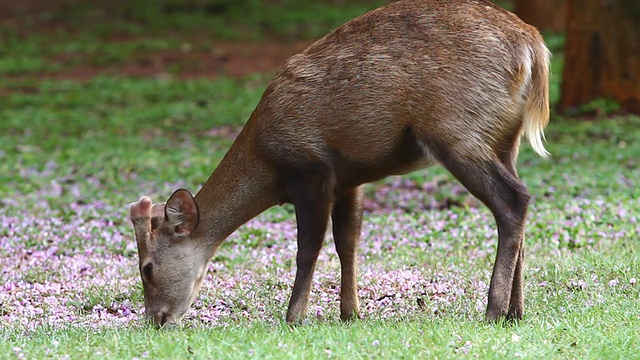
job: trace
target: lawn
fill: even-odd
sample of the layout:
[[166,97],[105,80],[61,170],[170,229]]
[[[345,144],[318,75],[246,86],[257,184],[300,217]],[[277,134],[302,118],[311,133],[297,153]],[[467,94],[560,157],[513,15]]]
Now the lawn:
[[[532,195],[526,238],[525,317],[518,325],[489,325],[482,322],[498,234],[491,214],[442,168],[436,167],[368,185],[359,261],[359,283],[362,319],[346,325],[338,321],[339,262],[329,236],[321,254],[311,298],[308,321],[292,328],[282,321],[295,274],[295,222],[291,206],[274,207],[243,226],[227,240],[213,260],[203,288],[179,329],[158,331],[143,320],[143,304],[133,232],[127,218],[127,205],[145,195],[162,202],[179,186],[195,191],[204,183],[259,100],[271,73],[252,74],[240,77],[189,78],[179,66],[163,76],[122,76],[122,71],[78,79],[60,75],[87,65],[102,69],[118,66],[136,54],[179,49],[201,21],[181,22],[178,16],[164,20],[175,26],[170,34],[162,32],[159,20],[122,22],[117,28],[131,37],[121,48],[104,39],[106,31],[99,21],[76,32],[62,31],[49,38],[29,27],[23,34],[10,27],[2,28],[2,45],[9,50],[0,60],[0,293],[0,353],[11,358],[301,358],[448,358],[452,357],[509,358],[640,358],[640,266],[639,262],[640,204],[640,117],[622,114],[569,119],[554,113],[546,132],[551,159],[537,158],[525,143],[517,166]],[[314,37],[361,10],[359,6],[304,27]],[[278,25],[262,23],[271,35],[286,39],[300,23],[292,14]],[[48,65],[72,44],[79,61],[52,67]],[[549,37],[555,51],[554,74],[562,67],[561,38]],[[552,99],[558,98],[559,76],[552,77]],[[255,41],[261,31],[245,26],[250,41]],[[214,25],[211,36],[224,37],[220,25]]]

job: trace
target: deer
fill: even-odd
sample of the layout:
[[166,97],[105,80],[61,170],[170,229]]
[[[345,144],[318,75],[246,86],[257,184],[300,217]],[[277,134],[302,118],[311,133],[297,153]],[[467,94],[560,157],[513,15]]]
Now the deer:
[[469,192],[488,207],[496,221],[498,240],[484,319],[489,323],[522,320],[524,305],[523,288],[524,236],[530,193],[515,169],[522,136],[526,137],[533,151],[542,158],[550,155],[544,147],[544,129],[549,121],[548,79],[550,54],[538,30],[520,20],[517,16],[485,0],[400,0],[369,12],[345,23],[286,61],[269,82],[257,106],[218,165],[194,197],[187,189],[177,189],[165,203],[153,203],[146,195],[130,205],[129,212],[138,251],[146,315],[158,328],[176,324],[190,307],[207,272],[208,265],[223,241],[244,223],[275,205],[293,204],[297,226],[296,272],[285,321],[293,324],[304,322],[317,259],[330,225],[340,265],[340,320],[347,321],[360,318],[356,273],[358,248],[363,217],[363,185],[391,176],[400,175],[437,164],[445,167]]

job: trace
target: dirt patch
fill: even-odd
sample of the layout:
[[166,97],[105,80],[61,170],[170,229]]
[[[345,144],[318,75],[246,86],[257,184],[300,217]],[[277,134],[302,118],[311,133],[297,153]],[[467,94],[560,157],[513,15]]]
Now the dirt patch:
[[304,50],[311,42],[282,43],[271,41],[257,43],[217,42],[211,44],[212,51],[193,51],[189,45],[184,45],[181,51],[164,51],[144,54],[135,57],[134,62],[126,63],[116,71],[129,75],[142,74],[158,75],[163,74],[173,74],[183,78],[214,77],[221,76],[238,77],[257,72],[271,72],[277,69],[291,56]]
[[38,73],[17,75],[8,77],[15,79],[40,79],[77,80],[82,81],[105,75],[114,76],[137,77],[154,77],[171,76],[182,79],[229,77],[239,77],[258,72],[272,72],[276,70],[291,56],[304,50],[312,42],[306,41],[287,43],[270,40],[262,42],[240,42],[210,41],[204,50],[200,47],[193,46],[190,42],[185,42],[181,49],[143,52],[135,53],[123,61],[114,62],[104,65],[97,64],[86,54],[64,54],[56,56],[49,60],[54,70]]

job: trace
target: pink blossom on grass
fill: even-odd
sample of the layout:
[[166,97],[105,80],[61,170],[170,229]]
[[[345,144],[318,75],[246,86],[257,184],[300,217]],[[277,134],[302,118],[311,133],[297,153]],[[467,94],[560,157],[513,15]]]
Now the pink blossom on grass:
[[[52,208],[46,197],[61,195],[62,181],[53,181],[45,189],[19,198],[7,198],[0,207],[0,326],[17,326],[29,331],[42,326],[58,327],[77,326],[91,328],[136,326],[144,316],[137,255],[130,224],[126,218],[126,204],[111,204],[105,201],[71,203],[60,209]],[[490,270],[486,263],[495,256],[497,234],[492,214],[481,205],[464,199],[469,197],[464,188],[437,180],[420,185],[412,181],[400,179],[372,186],[373,194],[368,198],[358,257],[358,282],[362,318],[395,318],[417,314],[432,316],[453,313],[468,317],[481,316],[485,306]],[[258,216],[231,235],[215,257],[201,291],[184,321],[185,326],[223,326],[242,321],[279,322],[283,317],[295,275],[296,225],[294,217],[275,212]],[[626,230],[584,225],[597,222],[603,211],[614,216],[630,216],[617,204],[578,198],[561,209],[565,219],[556,220],[557,209],[550,209],[545,203],[533,204],[528,226],[540,228],[538,238],[530,239],[530,252],[544,246],[557,249],[560,256],[567,246],[590,246],[604,240],[608,242],[624,240],[631,235]],[[309,317],[321,320],[339,318],[340,264],[329,233],[318,262],[309,305]],[[604,286],[596,274],[587,282],[580,279],[569,281],[569,290],[583,290],[591,286]],[[428,198],[437,186],[447,186],[454,199],[436,203]],[[612,292],[636,284],[635,276],[624,284],[617,279],[607,282]],[[547,289],[553,285],[542,281],[537,286]],[[459,349],[464,353],[471,344],[459,344]],[[163,184],[161,189],[172,188],[177,184]],[[49,164],[42,172],[51,171],[54,165]],[[476,271],[480,263],[485,271]]]

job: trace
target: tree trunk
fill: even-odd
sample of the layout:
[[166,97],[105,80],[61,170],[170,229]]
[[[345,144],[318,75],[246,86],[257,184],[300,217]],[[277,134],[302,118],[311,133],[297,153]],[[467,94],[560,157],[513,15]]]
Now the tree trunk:
[[565,63],[562,81],[561,109],[570,110],[597,99],[608,99],[620,104],[623,110],[640,114],[640,3],[636,0],[567,0],[568,14]]
[[523,21],[536,27],[541,30],[551,30],[556,32],[565,31],[566,15],[566,0],[515,0],[515,12]]

